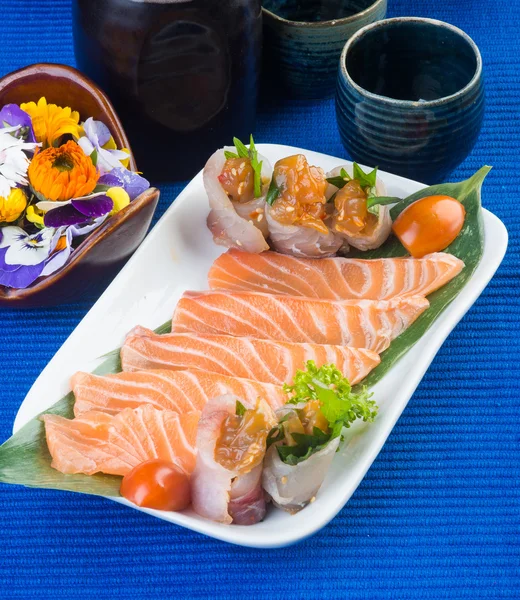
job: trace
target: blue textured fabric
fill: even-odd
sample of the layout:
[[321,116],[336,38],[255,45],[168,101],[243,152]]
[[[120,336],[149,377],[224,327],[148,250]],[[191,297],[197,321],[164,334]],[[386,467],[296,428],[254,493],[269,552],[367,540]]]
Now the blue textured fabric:
[[[520,596],[520,424],[519,413],[520,227],[518,159],[520,148],[520,65],[518,38],[520,3],[516,0],[390,0],[389,15],[421,15],[449,21],[467,31],[482,49],[487,87],[487,111],[482,135],[474,151],[452,177],[464,179],[485,163],[495,166],[484,186],[483,204],[505,221],[511,235],[507,257],[493,281],[444,345],[364,481],[338,517],[313,538],[287,549],[262,551],[232,547],[97,498],[0,485],[0,598],[102,598],[113,597],[158,598],[175,596],[187,598],[349,598],[353,599],[516,598]],[[1,384],[0,439],[7,439],[18,407],[35,378],[95,301],[96,293],[75,304],[53,309],[14,312],[0,311],[1,343],[0,380]],[[69,0],[2,0],[0,75],[33,62],[46,61],[74,64]],[[289,102],[274,95],[273,102],[261,110],[255,138],[260,142],[286,143],[344,157],[337,130],[332,101]],[[158,217],[176,197],[182,185],[163,186]]]

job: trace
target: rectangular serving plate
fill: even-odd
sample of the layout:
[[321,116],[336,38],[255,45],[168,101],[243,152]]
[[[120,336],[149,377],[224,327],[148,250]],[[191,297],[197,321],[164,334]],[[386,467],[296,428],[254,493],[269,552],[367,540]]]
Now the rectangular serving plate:
[[[138,250],[59,350],[35,382],[19,409],[13,428],[14,432],[69,392],[69,377],[78,370],[91,371],[99,364],[103,355],[121,345],[127,332],[136,324],[155,328],[170,319],[177,301],[186,289],[207,289],[207,273],[212,263],[225,249],[215,245],[205,224],[209,207],[200,172],[182,192],[153,229]],[[192,511],[171,513],[139,508],[118,497],[113,500],[157,517],[224,541],[240,545],[261,548],[282,547],[299,541],[317,532],[339,512],[354,492],[376,457],[443,342],[479,296],[499,266],[507,248],[507,230],[500,220],[487,210],[483,210],[485,246],[481,263],[459,295],[436,320],[433,326],[419,341],[384,377],[373,389],[380,411],[374,424],[358,423],[349,430],[345,442],[337,455],[315,502],[294,516],[272,508],[264,521],[253,526],[222,525],[199,517]],[[273,163],[282,157],[303,152],[311,163],[322,167],[327,171],[349,161],[294,147],[260,143],[257,149]],[[405,197],[426,186],[391,174],[380,172],[390,196]]]

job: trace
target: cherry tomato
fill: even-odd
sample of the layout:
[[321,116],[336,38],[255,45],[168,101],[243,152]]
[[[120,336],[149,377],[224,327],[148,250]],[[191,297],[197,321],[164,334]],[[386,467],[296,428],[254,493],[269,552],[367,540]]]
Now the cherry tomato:
[[411,204],[400,214],[393,224],[393,230],[403,245],[413,257],[420,258],[428,254],[443,250],[453,242],[460,232],[464,223],[465,215],[464,206],[456,199],[448,196],[436,195],[426,197]]
[[175,464],[159,459],[144,462],[138,465],[123,478],[120,490],[121,495],[138,506],[169,511],[179,511],[188,507],[190,503],[190,487],[189,478]]

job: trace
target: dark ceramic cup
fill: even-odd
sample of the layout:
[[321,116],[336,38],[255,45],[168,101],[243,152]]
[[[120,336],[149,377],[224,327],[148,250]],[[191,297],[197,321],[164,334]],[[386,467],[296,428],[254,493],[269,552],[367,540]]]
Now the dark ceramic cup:
[[376,165],[384,170],[427,183],[441,182],[470,152],[480,132],[484,110],[484,93],[482,75],[482,60],[477,46],[467,34],[452,25],[434,20],[418,18],[396,18],[385,20],[363,28],[348,41],[341,55],[336,96],[336,110],[339,129],[343,144],[354,160],[367,165]]
[[264,42],[264,79],[270,80],[283,87],[284,91],[294,97],[307,98],[320,98],[334,95],[338,66],[338,60],[345,42],[356,32],[366,25],[385,17],[387,6],[387,0],[263,0]]

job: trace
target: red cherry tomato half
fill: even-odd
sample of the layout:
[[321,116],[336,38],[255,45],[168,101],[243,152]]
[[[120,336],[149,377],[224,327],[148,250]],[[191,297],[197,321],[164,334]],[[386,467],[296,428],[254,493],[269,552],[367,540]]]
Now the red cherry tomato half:
[[411,204],[399,215],[393,224],[393,230],[403,245],[413,257],[420,258],[428,254],[443,250],[453,242],[460,232],[464,223],[465,215],[464,206],[456,199],[448,196],[436,195],[423,198]]
[[172,463],[159,459],[147,461],[138,465],[123,478],[120,490],[121,495],[138,506],[168,511],[179,511],[188,507],[190,503],[190,484],[188,476]]

